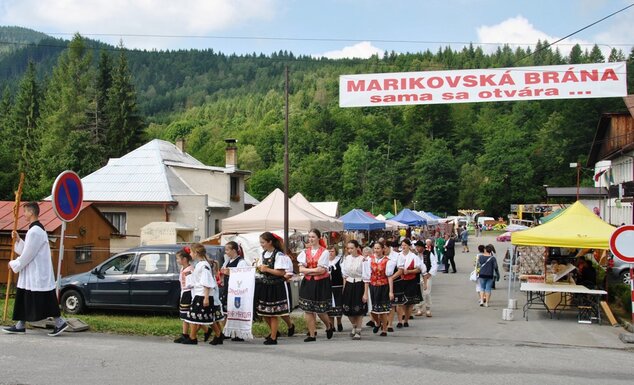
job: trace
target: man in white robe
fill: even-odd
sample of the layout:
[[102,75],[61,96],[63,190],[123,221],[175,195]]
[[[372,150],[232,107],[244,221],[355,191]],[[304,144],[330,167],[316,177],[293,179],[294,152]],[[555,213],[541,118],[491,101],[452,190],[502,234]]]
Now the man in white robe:
[[23,216],[30,224],[24,242],[15,230],[11,235],[15,242],[15,253],[20,256],[8,264],[14,272],[19,274],[15,299],[14,303],[13,320],[18,322],[14,325],[3,329],[4,333],[15,334],[25,334],[26,328],[26,322],[34,322],[53,316],[55,320],[55,328],[48,336],[58,336],[67,329],[68,325],[61,316],[55,288],[56,288],[51,257],[50,247],[47,234],[43,226],[38,220],[39,212],[38,202],[28,202],[23,207]]

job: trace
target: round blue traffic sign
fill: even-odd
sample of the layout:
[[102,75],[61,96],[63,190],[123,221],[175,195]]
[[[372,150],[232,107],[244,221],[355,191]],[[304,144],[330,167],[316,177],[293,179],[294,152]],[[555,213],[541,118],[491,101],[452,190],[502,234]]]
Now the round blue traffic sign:
[[71,171],[63,171],[56,179],[52,189],[52,198],[53,208],[57,216],[64,221],[69,222],[75,219],[81,210],[81,208],[83,201],[83,189],[81,180],[75,172]]

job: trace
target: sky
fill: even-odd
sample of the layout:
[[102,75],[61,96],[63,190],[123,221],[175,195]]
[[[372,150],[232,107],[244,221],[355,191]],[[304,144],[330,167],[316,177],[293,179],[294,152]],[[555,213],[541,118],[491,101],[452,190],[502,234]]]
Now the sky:
[[[437,51],[440,46],[459,50],[466,44],[480,45],[488,52],[495,50],[499,44],[507,43],[513,46],[533,47],[538,39],[553,42],[631,4],[632,0],[327,0],[6,0],[0,0],[0,25],[20,26],[68,39],[75,33],[116,45],[121,40],[126,47],[152,50],[208,48],[229,54],[261,53],[268,54],[282,50],[290,51],[297,55],[334,58],[349,57],[365,58],[388,51],[404,52]],[[577,42],[589,50],[597,43],[607,57],[611,48],[622,49],[627,57],[634,44],[634,6],[561,42],[557,46],[564,55]]]

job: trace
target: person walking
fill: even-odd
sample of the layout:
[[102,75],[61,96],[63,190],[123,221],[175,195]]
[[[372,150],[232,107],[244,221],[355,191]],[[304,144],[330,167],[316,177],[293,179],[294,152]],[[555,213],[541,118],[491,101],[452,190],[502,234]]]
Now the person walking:
[[367,288],[363,280],[363,272],[364,260],[363,256],[359,254],[360,246],[356,240],[352,240],[347,243],[346,248],[348,254],[344,259],[342,265],[342,275],[344,279],[343,285],[342,302],[343,314],[348,317],[352,325],[351,338],[355,340],[361,339],[362,324],[363,318],[367,313],[368,308],[367,299],[368,297]]
[[[225,246],[225,254],[226,258],[221,270],[223,278],[223,285],[221,293],[221,299],[223,310],[226,314],[227,310],[227,305],[229,285],[231,270],[233,268],[249,267],[249,265],[244,258],[241,247],[234,241],[229,241]],[[239,342],[245,341],[243,339],[234,335],[230,341]]]
[[416,315],[419,316],[425,315],[427,317],[432,317],[431,307],[432,303],[431,298],[432,282],[432,278],[437,274],[438,268],[437,258],[435,256],[433,252],[433,243],[431,239],[427,239],[425,243],[418,241],[415,246],[418,253],[425,267],[426,271],[423,275],[421,285],[422,285],[423,301],[418,307]]
[[462,253],[467,253],[469,252],[468,243],[468,230],[466,224],[462,232],[461,233],[460,237],[462,245]]
[[333,244],[328,248],[329,256],[329,270],[332,294],[332,306],[327,312],[331,323],[334,327],[336,319],[337,327],[337,331],[341,332],[343,331],[342,318],[342,301],[343,279],[341,264],[341,258],[338,254],[337,249]]
[[490,302],[491,293],[495,272],[498,268],[496,259],[492,252],[493,251],[491,245],[487,245],[483,254],[479,256],[478,261],[480,290],[481,288],[480,297],[480,306],[488,307]]
[[3,328],[3,332],[10,334],[26,334],[26,322],[34,322],[50,317],[54,318],[55,325],[53,331],[47,335],[53,337],[59,335],[66,330],[69,326],[61,315],[56,293],[56,288],[51,257],[51,252],[47,234],[39,219],[40,208],[37,202],[30,202],[23,205],[23,216],[29,224],[29,228],[23,241],[19,236],[16,230],[12,232],[12,238],[15,242],[15,252],[19,257],[9,262],[9,266],[15,273],[19,273],[15,297],[13,315],[12,319],[17,322],[12,327]]
[[444,255],[443,259],[444,267],[444,273],[449,273],[449,264],[451,264],[452,270],[452,274],[457,272],[454,257],[455,259],[455,239],[453,235],[447,234],[445,236]]
[[179,303],[179,314],[182,321],[182,334],[174,340],[174,343],[181,343],[188,339],[189,339],[189,324],[185,320],[189,311],[192,301],[191,288],[187,287],[187,278],[193,271],[191,252],[189,247],[185,246],[183,249],[179,250],[176,254],[177,263],[181,266],[179,274],[179,278],[181,289],[181,295]]
[[427,272],[421,260],[411,249],[411,241],[405,238],[401,243],[401,252],[397,268],[402,269],[402,281],[404,297],[404,301],[402,305],[401,304],[403,317],[402,327],[409,327],[409,320],[412,314],[413,307],[422,301],[421,284],[421,274]]
[[256,261],[256,269],[262,276],[260,289],[258,290],[256,302],[256,308],[257,314],[263,317],[270,329],[271,334],[265,338],[264,345],[277,345],[279,316],[288,316],[290,313],[290,303],[287,284],[285,278],[288,270],[292,268],[292,262],[290,258],[284,254],[282,240],[270,232],[265,232],[260,235],[260,244],[263,250],[262,257]]
[[[388,318],[394,297],[392,277],[388,277],[388,271],[394,271],[393,263],[384,254],[385,245],[375,242],[373,249],[374,255],[365,263],[363,271],[363,278],[365,285],[365,292],[370,294],[372,307],[371,314],[374,321],[373,333],[377,333],[381,330],[380,336],[387,336]],[[367,302],[367,294],[364,294],[363,301]]]
[[308,235],[308,247],[299,254],[297,258],[300,273],[305,274],[301,283],[299,295],[299,306],[303,310],[309,333],[304,342],[312,342],[316,341],[316,319],[318,315],[326,327],[326,333],[327,339],[331,339],[334,332],[334,327],[331,323],[327,313],[332,306],[332,293],[329,270],[329,258],[327,248],[320,244],[321,235],[320,231],[316,229],[312,229]]
[[442,263],[443,259],[445,240],[443,236],[438,232],[436,233],[435,246],[435,252],[437,260],[437,264],[438,264]]

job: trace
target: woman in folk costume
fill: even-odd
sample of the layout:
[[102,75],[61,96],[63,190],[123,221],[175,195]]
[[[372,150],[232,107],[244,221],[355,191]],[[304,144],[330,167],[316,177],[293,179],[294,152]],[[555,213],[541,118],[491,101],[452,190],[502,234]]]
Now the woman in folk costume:
[[211,327],[205,334],[205,341],[209,336],[209,330],[213,330],[215,335],[210,344],[215,345],[223,343],[222,331],[220,325],[225,317],[222,311],[222,306],[219,296],[219,288],[215,278],[213,270],[207,258],[205,248],[201,243],[196,243],[191,245],[191,255],[193,259],[197,260],[193,273],[187,276],[187,286],[191,288],[192,294],[192,301],[189,312],[185,318],[185,321],[191,324],[190,329],[189,339],[182,342],[182,344],[198,344],[197,335],[198,331],[207,327]]
[[397,317],[397,328],[402,328],[402,322],[404,319],[404,309],[402,305],[404,304],[406,300],[404,290],[405,289],[402,277],[402,269],[399,265],[399,261],[401,257],[401,254],[399,250],[399,243],[395,240],[389,247],[385,247],[386,256],[390,259],[392,268],[388,272],[388,276],[392,276],[393,284],[394,297],[392,301],[392,306],[389,317],[388,331],[394,331],[392,327],[395,314]]
[[[230,241],[225,246],[225,254],[226,258],[222,267],[221,271],[223,278],[223,286],[221,292],[221,300],[224,312],[227,312],[228,289],[231,270],[232,268],[249,267],[249,265],[244,258],[241,247],[235,241]],[[235,335],[230,339],[235,342],[245,341]]]
[[43,226],[39,221],[39,206],[37,202],[30,202],[23,205],[23,215],[30,225],[23,242],[16,231],[12,231],[12,238],[15,242],[15,252],[20,257],[9,262],[9,266],[14,272],[19,274],[14,304],[13,319],[18,322],[14,325],[3,329],[4,333],[15,334],[25,334],[25,323],[37,321],[50,317],[55,319],[55,328],[48,336],[58,336],[68,328],[68,324],[61,316],[55,288],[55,283],[48,236]]
[[292,269],[292,261],[283,251],[283,243],[277,236],[270,232],[265,232],[260,235],[260,244],[264,251],[261,257],[256,262],[256,268],[262,275],[261,283],[257,292],[256,308],[258,315],[264,318],[270,329],[271,333],[264,341],[265,345],[277,345],[279,316],[286,316],[290,314],[290,305],[288,291],[285,278],[288,269]]
[[342,305],[344,315],[347,315],[352,325],[352,331],[350,335],[352,339],[357,340],[361,339],[362,321],[367,312],[368,307],[367,302],[368,295],[367,288],[363,280],[364,257],[360,253],[360,246],[356,240],[351,240],[346,244],[347,255],[341,264],[343,280]]
[[299,306],[305,313],[305,317],[309,333],[308,337],[303,341],[308,342],[312,342],[316,340],[316,314],[326,326],[326,334],[328,339],[332,338],[334,332],[334,328],[328,317],[327,312],[332,306],[332,294],[329,270],[329,254],[325,246],[320,243],[321,234],[319,230],[313,229],[308,233],[308,247],[299,254],[297,258],[300,273],[304,274],[299,293]]
[[405,238],[401,243],[402,250],[399,259],[398,266],[402,271],[403,292],[405,300],[403,304],[403,327],[409,327],[409,320],[412,315],[414,305],[420,303],[422,298],[420,282],[421,278],[421,272],[426,272],[425,266],[423,265],[421,260],[411,249],[411,241]]
[[341,264],[341,258],[338,254],[337,249],[334,245],[328,248],[329,256],[329,269],[332,293],[332,306],[327,312],[331,323],[334,327],[336,318],[337,324],[337,329],[339,332],[343,331],[342,318],[342,298],[343,280]]
[[[363,277],[366,287],[365,292],[370,294],[372,305],[371,315],[375,325],[372,332],[376,333],[381,329],[381,336],[387,336],[388,326],[388,319],[392,305],[391,302],[394,298],[393,285],[392,277],[388,276],[388,272],[394,269],[394,262],[385,256],[383,251],[385,247],[381,242],[375,242],[373,249],[374,253],[372,257],[364,263],[364,268]],[[364,294],[364,301],[367,301],[367,294]]]

